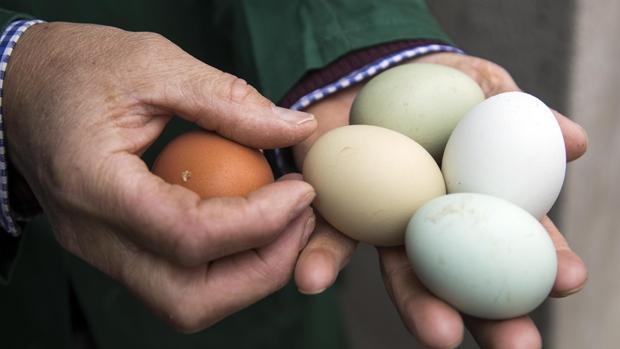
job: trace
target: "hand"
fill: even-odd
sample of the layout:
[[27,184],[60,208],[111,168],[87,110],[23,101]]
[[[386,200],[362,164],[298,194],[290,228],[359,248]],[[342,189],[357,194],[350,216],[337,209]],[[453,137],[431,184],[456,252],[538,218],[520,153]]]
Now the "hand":
[[[529,317],[525,316],[515,319],[500,321],[481,320],[463,316],[448,304],[432,295],[419,281],[413,272],[403,247],[378,248],[385,286],[405,325],[424,345],[435,348],[455,347],[462,341],[464,325],[468,327],[480,345],[485,348],[537,348],[541,346],[540,334]],[[318,293],[332,285],[341,269],[346,265],[355,249],[357,242],[341,234],[328,224],[319,219],[314,234],[300,256],[295,272],[295,279],[300,291],[310,294]],[[461,70],[478,82],[487,97],[503,92],[519,90],[517,85],[504,69],[486,60],[449,53],[439,53],[419,58],[413,61],[447,65]],[[546,216],[542,222],[554,242],[558,256],[558,273],[552,292],[553,297],[563,297],[578,291],[584,286],[587,276],[587,270],[581,259],[571,250],[566,241],[550,220]],[[348,124],[349,109],[361,86],[355,86],[309,107],[308,111],[317,116],[319,123],[317,131],[294,149],[297,162],[301,164],[312,143],[323,133],[332,128]],[[554,111],[563,133],[569,162],[584,154],[587,147],[586,133],[580,126]]]
[[316,122],[312,115],[278,108],[241,80],[198,61],[161,36],[148,33],[132,33],[103,26],[52,23],[35,25],[20,39],[9,64],[5,84],[5,127],[9,158],[25,178],[49,219],[58,241],[66,249],[121,282],[158,313],[182,330],[191,331],[202,329],[276,291],[290,279],[299,252],[314,227],[314,216],[309,206],[314,196],[314,190],[297,176],[291,176],[251,193],[247,198],[219,198],[203,200],[185,188],[168,184],[151,173],[139,156],[156,139],[172,116],[177,115],[224,136],[255,148],[289,146],[302,140],[315,130]]

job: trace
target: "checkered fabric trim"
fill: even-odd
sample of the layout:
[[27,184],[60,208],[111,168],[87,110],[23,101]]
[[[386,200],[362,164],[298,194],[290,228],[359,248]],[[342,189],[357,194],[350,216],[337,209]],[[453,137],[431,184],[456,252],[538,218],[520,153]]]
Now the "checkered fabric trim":
[[425,54],[441,52],[451,52],[463,54],[463,51],[450,45],[436,44],[430,44],[396,52],[391,54],[350,73],[344,77],[336,81],[309,93],[302,97],[290,107],[294,110],[303,109],[316,102],[338,91],[363,81],[405,60],[414,58]]
[[4,116],[2,110],[3,87],[5,74],[9,59],[17,42],[21,36],[30,26],[43,22],[39,20],[18,20],[9,24],[0,37],[0,134],[0,222],[1,228],[13,236],[19,235],[19,231],[16,226],[10,214],[8,194],[8,186],[7,169],[3,122]]
[[[315,90],[303,96],[290,107],[294,110],[300,110],[306,108],[311,105],[338,91],[359,83],[405,60],[432,53],[449,52],[464,54],[462,50],[449,45],[439,44],[428,44],[398,51],[375,61],[359,69],[352,72],[338,80],[325,86]],[[277,172],[281,174],[285,174],[294,171],[296,167],[292,162],[291,156],[287,156],[288,149],[277,148],[272,151],[273,156],[270,157]]]

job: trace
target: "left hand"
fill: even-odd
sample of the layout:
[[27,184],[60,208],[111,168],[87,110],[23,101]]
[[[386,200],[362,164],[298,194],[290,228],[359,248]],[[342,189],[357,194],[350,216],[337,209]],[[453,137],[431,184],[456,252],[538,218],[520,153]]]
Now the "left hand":
[[[541,348],[541,337],[533,321],[527,316],[502,321],[477,319],[462,315],[455,309],[429,292],[419,281],[413,272],[403,247],[378,248],[385,286],[405,325],[423,345],[435,348],[457,347],[462,340],[466,325],[482,348],[504,348],[508,347],[531,348]],[[309,294],[319,293],[333,284],[339,272],[348,262],[358,243],[342,234],[325,222],[319,220],[312,238],[298,259],[295,274],[295,280],[300,291]],[[441,64],[459,69],[475,80],[481,87],[487,97],[503,92],[519,90],[511,76],[500,66],[483,59],[449,53],[438,53],[418,58],[413,61]],[[331,129],[348,124],[350,107],[361,86],[353,86],[309,107],[307,111],[315,115],[319,123],[317,131],[310,137],[294,148],[296,162],[300,165],[313,142],[322,134]],[[558,259],[558,271],[551,297],[563,297],[579,291],[586,283],[587,270],[580,257],[573,252],[564,238],[549,218],[545,217],[542,221],[555,245]],[[563,134],[567,153],[567,161],[572,161],[584,154],[587,147],[587,137],[583,128],[554,110]]]
[[298,255],[314,225],[314,216],[309,206],[315,194],[313,188],[296,176],[289,176],[242,197],[201,198],[189,189],[168,183],[151,173],[139,156],[159,137],[173,114],[250,147],[265,148],[294,145],[315,131],[316,122],[311,115],[278,108],[244,81],[201,62],[159,34],[140,32],[136,33],[99,25],[53,22],[34,25],[23,34],[11,57],[3,88],[4,138],[8,157],[32,190],[48,219],[58,242],[65,249],[119,282],[156,313],[180,330],[194,332],[205,328],[271,294],[285,285],[291,277]]

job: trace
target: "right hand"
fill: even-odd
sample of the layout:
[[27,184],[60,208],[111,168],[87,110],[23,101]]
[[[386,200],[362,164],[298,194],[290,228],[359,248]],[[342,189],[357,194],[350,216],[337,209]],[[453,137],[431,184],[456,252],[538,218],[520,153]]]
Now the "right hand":
[[18,43],[9,62],[4,88],[5,134],[9,159],[26,180],[46,214],[61,246],[121,282],[153,309],[180,329],[188,332],[200,330],[276,291],[289,280],[298,256],[314,227],[314,216],[309,206],[314,196],[313,188],[293,175],[251,193],[248,197],[202,199],[185,188],[168,184],[150,172],[139,156],[158,136],[173,115],[177,115],[224,136],[255,148],[284,147],[299,143],[314,131],[317,122],[311,115],[278,108],[242,80],[202,63],[159,35],[148,33],[132,33],[104,26],[51,23],[36,25],[26,31]]
[[[459,314],[457,310],[428,291],[417,278],[403,247],[400,247],[378,247],[380,265],[386,289],[405,325],[424,345],[434,348],[449,348],[458,346],[463,338],[464,325],[468,328],[482,348],[540,348],[541,337],[533,321],[527,316],[500,321],[476,319]],[[298,260],[295,277],[298,288],[304,293],[313,294],[319,293],[334,283],[340,271],[348,262],[356,247],[357,242],[341,233],[320,218],[314,234]],[[414,61],[447,65],[460,70],[467,74],[481,86],[487,97],[503,92],[518,90],[517,86],[510,75],[502,68],[492,62],[470,56],[447,53],[437,53],[414,59]],[[362,86],[355,85],[326,98],[310,106],[307,110],[315,114],[319,122],[317,131],[294,149],[298,167],[302,164],[306,154],[319,136],[333,128],[348,125],[351,105]],[[549,218],[545,217],[542,221],[557,250],[558,262],[558,271],[551,297],[563,297],[579,291],[587,281],[587,269],[580,257],[571,250],[567,242]],[[587,138],[585,131],[578,125],[559,113],[554,112],[564,137],[568,162],[574,160],[586,152]]]

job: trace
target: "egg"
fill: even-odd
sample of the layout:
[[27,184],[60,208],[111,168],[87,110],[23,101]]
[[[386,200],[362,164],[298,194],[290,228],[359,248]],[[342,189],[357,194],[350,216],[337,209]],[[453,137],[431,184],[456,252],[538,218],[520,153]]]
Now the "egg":
[[462,193],[443,196],[432,200],[419,209],[408,224],[406,238],[406,250],[418,278],[430,291],[462,312],[477,317],[489,319],[507,319],[527,314],[544,301],[553,286],[557,268],[557,258],[553,243],[543,226],[529,213],[508,201],[481,194]]
[[439,167],[427,151],[413,140],[397,132],[380,127],[365,125],[353,125],[333,129],[323,135],[313,144],[303,163],[303,178],[315,188],[317,196],[313,205],[327,221],[343,233],[357,240],[380,246],[402,245],[407,224],[410,218],[423,203],[445,193],[445,186]]
[[273,174],[267,161],[259,150],[253,149],[222,137],[214,133],[205,131],[193,131],[184,134],[174,139],[164,148],[155,161],[152,172],[169,183],[180,185],[195,192],[202,198],[233,196],[244,196],[257,189],[274,181]]
[[552,112],[542,101],[531,95],[521,92],[508,92],[491,97],[478,105],[462,118],[450,137],[443,156],[442,170],[449,193],[472,192],[488,194],[508,200],[518,205],[540,219],[549,211],[559,195],[564,179],[566,167],[566,158],[565,147],[561,130]]
[[459,70],[443,65],[424,63],[414,63],[403,65],[387,70],[370,80],[360,91],[353,103],[350,114],[350,123],[381,126],[397,131],[413,139],[425,148],[435,159],[440,160],[447,140],[460,118],[476,105],[484,100],[484,93],[475,81]]

